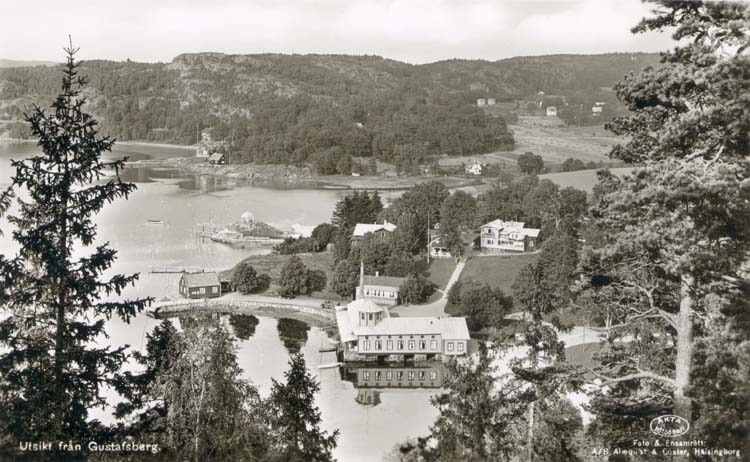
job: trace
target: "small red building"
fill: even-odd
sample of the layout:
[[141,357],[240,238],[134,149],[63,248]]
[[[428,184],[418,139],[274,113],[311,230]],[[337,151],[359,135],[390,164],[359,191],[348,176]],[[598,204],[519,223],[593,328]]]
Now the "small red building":
[[221,296],[221,284],[217,273],[213,272],[205,272],[203,273],[183,273],[179,282],[179,292],[183,297],[191,299],[214,298]]

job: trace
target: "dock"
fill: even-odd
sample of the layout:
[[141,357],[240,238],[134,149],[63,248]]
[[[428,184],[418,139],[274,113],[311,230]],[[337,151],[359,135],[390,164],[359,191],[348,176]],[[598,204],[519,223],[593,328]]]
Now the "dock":
[[227,229],[226,225],[217,224],[213,223],[197,223],[197,227],[201,229],[201,233],[205,233],[214,234],[220,231]]

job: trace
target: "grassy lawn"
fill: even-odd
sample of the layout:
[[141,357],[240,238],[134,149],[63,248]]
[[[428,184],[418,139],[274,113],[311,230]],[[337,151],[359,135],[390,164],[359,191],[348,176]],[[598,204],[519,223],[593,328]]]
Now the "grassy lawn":
[[593,356],[601,351],[603,344],[599,343],[588,343],[586,344],[576,345],[565,349],[566,362],[573,365],[579,365],[589,369],[599,365],[599,361],[595,360]]
[[487,284],[492,287],[499,288],[507,295],[512,295],[512,285],[517,275],[523,267],[536,261],[539,255],[535,254],[520,254],[518,255],[512,255],[477,257],[471,258],[467,263],[461,275],[460,280],[463,281],[474,280],[478,282]]
[[442,258],[438,259],[433,259],[430,264],[426,272],[426,275],[430,281],[437,285],[439,289],[444,290],[456,266],[456,261],[452,258]]

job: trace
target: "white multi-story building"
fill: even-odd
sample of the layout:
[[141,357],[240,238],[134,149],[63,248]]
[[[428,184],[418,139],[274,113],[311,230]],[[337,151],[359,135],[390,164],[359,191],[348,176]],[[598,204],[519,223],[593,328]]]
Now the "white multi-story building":
[[524,252],[536,249],[536,243],[541,229],[529,228],[525,228],[523,222],[505,221],[498,219],[483,225],[480,229],[480,246],[482,250],[488,253],[519,252]]

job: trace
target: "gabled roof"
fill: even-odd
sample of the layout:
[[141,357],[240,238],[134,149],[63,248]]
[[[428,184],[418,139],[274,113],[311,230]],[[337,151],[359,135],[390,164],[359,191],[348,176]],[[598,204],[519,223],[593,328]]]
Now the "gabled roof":
[[217,273],[213,272],[204,272],[202,273],[183,273],[182,278],[185,282],[188,287],[196,287],[215,286],[219,286],[220,282]]
[[224,154],[222,153],[215,153],[209,156],[209,162],[216,161],[221,161],[224,156]]
[[376,232],[380,230],[385,230],[389,232],[392,232],[398,227],[394,224],[387,222],[383,224],[369,224],[357,223],[355,227],[353,232],[353,236],[361,237],[368,233],[372,233]]
[[364,277],[364,285],[381,286],[385,286],[399,288],[403,284],[406,279],[398,277],[378,276],[366,275]]
[[505,221],[497,219],[485,224],[481,227],[492,227],[497,229],[508,228],[523,228],[525,223],[524,222],[510,221]]

